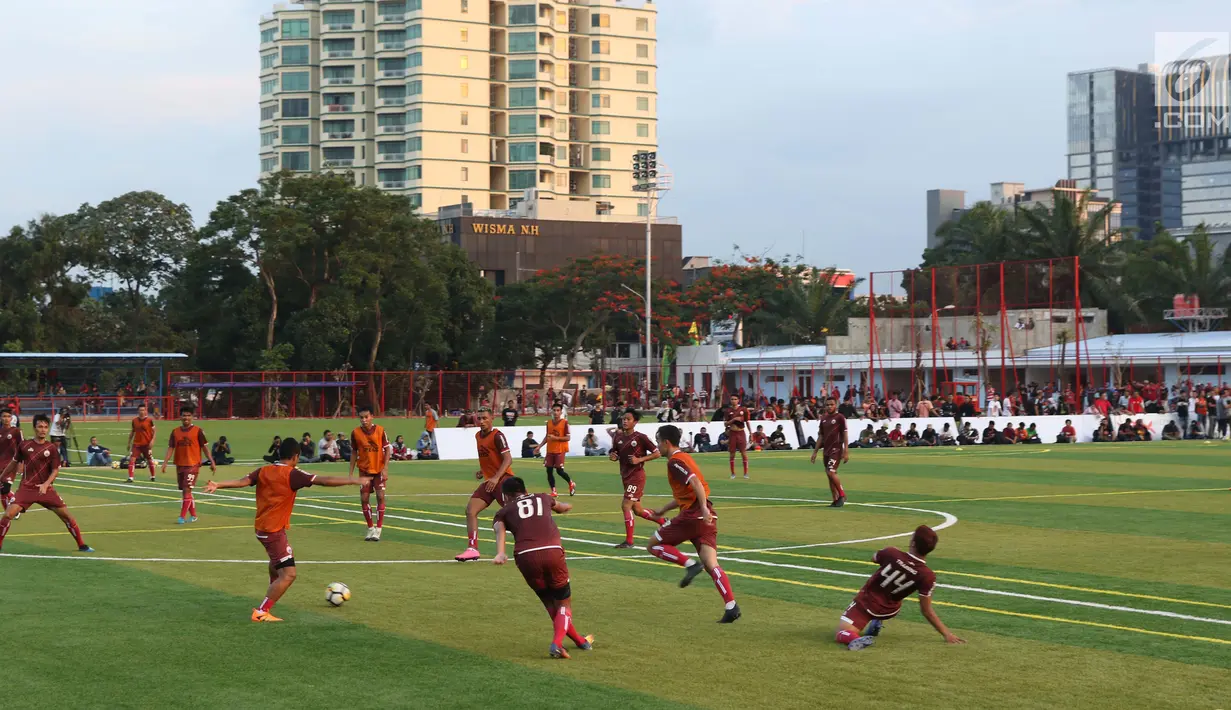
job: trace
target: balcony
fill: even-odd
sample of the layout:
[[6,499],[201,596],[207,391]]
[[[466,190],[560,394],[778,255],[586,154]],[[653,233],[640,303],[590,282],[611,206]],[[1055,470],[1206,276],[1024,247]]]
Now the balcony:
[[380,162],[401,162],[406,160],[406,154],[402,153],[389,153],[385,154],[381,154],[377,157]]
[[322,33],[327,32],[331,32],[354,31],[354,25],[348,23],[346,24],[340,24],[322,25],[321,29]]
[[403,189],[406,187],[406,183],[403,181],[396,182],[381,182],[379,186],[383,189]]
[[324,52],[324,57],[329,59],[340,58],[349,58],[355,56],[355,50],[335,50],[335,51]]
[[355,104],[327,104],[325,107],[327,113],[346,113],[355,111]]
[[324,135],[327,140],[343,140],[352,139],[354,136],[353,132],[344,132],[342,133],[328,133]]
[[355,81],[353,77],[344,77],[340,78],[322,78],[321,82],[323,86],[334,85],[353,85]]
[[380,15],[377,20],[377,24],[388,23],[403,23],[406,18],[405,14],[390,14],[386,15]]
[[355,164],[355,159],[335,159],[333,160],[326,160],[322,161],[322,168],[351,167]]
[[407,125],[387,125],[380,127],[380,132],[387,134],[400,134],[405,133],[407,129]]
[[391,69],[389,70],[382,70],[380,73],[380,78],[398,78],[407,76],[407,69]]
[[405,105],[406,101],[406,97],[395,97],[391,98],[387,98],[379,99],[378,106],[398,106]]
[[405,48],[407,42],[401,41],[396,41],[394,42],[386,42],[380,43],[379,48],[382,50],[399,50]]

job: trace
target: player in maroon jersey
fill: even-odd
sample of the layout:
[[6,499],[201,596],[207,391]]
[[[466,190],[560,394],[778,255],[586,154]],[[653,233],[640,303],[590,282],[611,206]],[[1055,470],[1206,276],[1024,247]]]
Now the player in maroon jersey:
[[581,636],[572,623],[570,579],[559,531],[551,512],[564,514],[571,509],[571,505],[556,500],[548,494],[528,494],[523,479],[512,477],[504,480],[501,486],[504,500],[509,501],[495,514],[493,522],[497,544],[497,554],[493,561],[499,566],[509,561],[506,552],[506,531],[515,538],[514,554],[516,565],[527,583],[540,599],[553,622],[554,634],[548,653],[552,658],[567,659],[569,655],[562,645],[565,634],[582,650],[592,650],[593,636]]
[[737,451],[741,454],[743,468],[743,475],[744,479],[749,479],[749,471],[747,453],[748,436],[747,425],[751,418],[749,410],[741,405],[739,395],[731,395],[730,404],[724,414],[724,420],[728,437],[729,462],[731,479],[735,479],[735,455]]
[[936,532],[926,525],[920,525],[913,534],[908,553],[893,547],[883,548],[872,559],[882,567],[871,576],[840,618],[835,640],[853,650],[860,650],[872,644],[881,631],[884,623],[898,614],[903,600],[913,593],[918,592],[921,613],[949,644],[966,643],[949,631],[932,608],[932,593],[936,582],[935,574],[926,566],[925,557],[937,546],[938,538]]
[[11,462],[16,458],[18,449],[23,440],[20,428],[12,425],[13,417],[12,412],[6,409],[0,412],[0,508],[6,508],[13,503],[16,494],[12,492],[12,484],[15,479],[16,471],[8,472],[6,470]]
[[811,463],[815,464],[818,452],[823,452],[826,473],[828,478],[832,499],[831,507],[842,507],[845,503],[846,497],[837,472],[839,465],[849,461],[848,437],[845,417],[837,411],[838,403],[834,397],[827,400],[827,411],[820,417],[818,436],[811,457]]
[[666,521],[662,518],[654,515],[643,507],[640,502],[644,493],[646,478],[644,464],[661,456],[656,446],[646,435],[635,430],[641,416],[637,410],[629,408],[622,416],[620,430],[609,430],[612,440],[612,449],[608,458],[619,463],[623,489],[622,512],[626,529],[626,540],[614,546],[618,549],[630,549],[634,547],[634,515],[661,525]]
[[34,416],[35,439],[22,441],[16,456],[3,471],[4,475],[13,474],[19,465],[23,466],[23,477],[14,502],[7,506],[0,521],[0,543],[1,547],[14,518],[36,503],[51,510],[60,518],[76,541],[80,552],[94,552],[85,542],[77,523],[69,513],[67,507],[52,485],[59,473],[60,461],[58,444],[49,439],[51,421],[45,414]]

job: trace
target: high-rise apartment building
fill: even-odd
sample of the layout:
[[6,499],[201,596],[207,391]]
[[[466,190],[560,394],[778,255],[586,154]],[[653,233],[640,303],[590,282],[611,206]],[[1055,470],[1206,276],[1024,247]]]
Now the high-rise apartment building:
[[352,171],[356,182],[403,194],[426,213],[447,205],[470,204],[476,210],[509,210],[534,189],[539,200],[575,201],[590,215],[645,215],[644,196],[632,190],[632,155],[657,148],[656,9],[651,0],[305,0],[277,8],[261,21],[261,171]]

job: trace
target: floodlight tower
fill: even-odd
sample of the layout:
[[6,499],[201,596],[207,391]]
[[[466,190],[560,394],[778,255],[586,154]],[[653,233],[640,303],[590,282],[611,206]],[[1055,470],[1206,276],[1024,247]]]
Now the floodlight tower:
[[652,350],[652,304],[651,297],[652,283],[651,268],[652,246],[652,229],[656,205],[662,198],[661,194],[670,190],[672,184],[671,175],[665,170],[659,171],[657,151],[643,151],[635,154],[633,158],[633,190],[645,193],[646,232],[645,283],[645,345],[647,406],[648,406],[652,384],[653,355]]

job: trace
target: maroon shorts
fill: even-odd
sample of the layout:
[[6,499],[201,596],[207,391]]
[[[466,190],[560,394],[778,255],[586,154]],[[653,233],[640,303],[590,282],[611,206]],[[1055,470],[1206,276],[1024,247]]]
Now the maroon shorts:
[[644,492],[646,481],[646,474],[644,470],[640,470],[627,475],[622,475],[622,482],[624,489],[624,494],[623,496],[625,500],[640,501]]
[[46,494],[41,494],[37,487],[30,487],[22,486],[15,492],[15,502],[23,512],[36,504],[48,509],[62,508],[66,507],[64,502],[53,487],[49,487]]
[[730,431],[728,438],[728,449],[730,453],[743,452],[747,450],[747,435],[744,429]]
[[501,477],[492,492],[487,490],[488,480],[483,480],[472,494],[471,499],[477,499],[482,501],[488,506],[495,502],[502,508],[505,504],[501,487],[504,481],[512,475],[507,473]]
[[569,574],[563,549],[555,547],[518,553],[515,556],[515,563],[530,588],[537,592],[564,588],[569,582]]
[[663,524],[654,534],[654,539],[665,544],[677,547],[685,541],[690,542],[699,550],[702,544],[716,549],[717,527],[717,515],[708,526],[701,518],[686,518],[679,516]]
[[359,479],[363,486],[367,487],[371,490],[382,491],[386,489],[386,480],[379,474],[365,474],[361,472],[359,475]]
[[562,468],[564,465],[565,457],[565,453],[547,453],[544,459],[544,466],[547,468]]
[[827,473],[836,473],[841,463],[841,453],[837,452],[823,451],[822,454],[824,461],[825,469]]
[[886,621],[895,617],[898,612],[894,612],[888,615],[874,614],[867,609],[861,595],[857,595],[843,613],[840,618],[844,622],[849,623],[857,628],[862,632],[871,621],[875,619]]
[[258,540],[264,547],[271,563],[277,566],[294,566],[293,552],[285,530],[275,532],[265,532],[257,531],[256,536]]
[[195,466],[176,466],[177,484],[180,491],[188,490],[194,487],[200,470],[200,465]]
[[150,445],[134,445],[132,451],[132,456],[139,459],[141,458],[148,457],[152,458],[152,449]]

